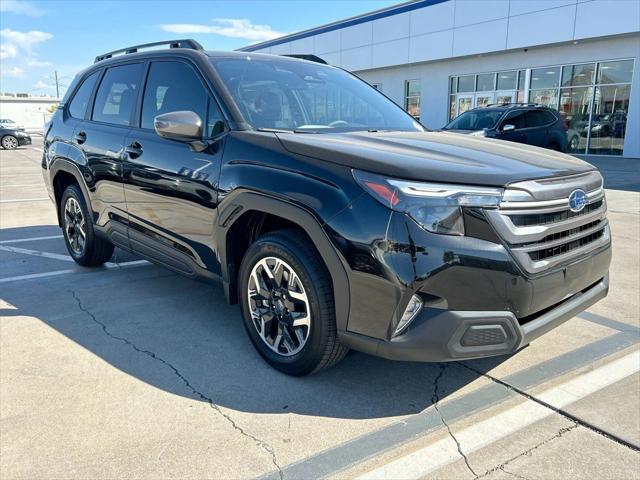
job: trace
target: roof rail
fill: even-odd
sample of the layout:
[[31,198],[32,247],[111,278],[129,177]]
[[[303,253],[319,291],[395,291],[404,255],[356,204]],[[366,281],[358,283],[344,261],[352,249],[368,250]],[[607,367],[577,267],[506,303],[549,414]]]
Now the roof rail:
[[327,62],[323,59],[315,55],[311,54],[284,54],[280,56],[282,56],[305,60],[323,64],[327,65]]
[[167,45],[171,48],[184,48],[196,50],[204,50],[201,44],[192,39],[181,39],[177,40],[172,40],[156,42],[138,45],[116,50],[100,55],[96,56],[94,63],[113,57],[114,55],[122,53],[127,54],[136,53],[140,49],[163,45]]
[[517,106],[528,106],[543,107],[544,105],[537,103],[509,102],[505,102],[503,103],[499,103],[489,104],[485,106],[487,107],[504,106],[508,106],[512,105]]

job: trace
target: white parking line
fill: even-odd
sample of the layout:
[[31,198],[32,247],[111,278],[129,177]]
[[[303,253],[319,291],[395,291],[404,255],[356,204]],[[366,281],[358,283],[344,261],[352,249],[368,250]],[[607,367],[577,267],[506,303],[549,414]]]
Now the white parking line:
[[74,260],[68,255],[59,254],[28,249],[26,249],[15,247],[0,245],[0,250],[21,254],[41,257],[64,261],[74,262]]
[[53,235],[49,236],[33,237],[27,238],[13,239],[0,241],[0,244],[4,244],[21,243],[25,242],[45,240],[63,238],[63,235]]
[[46,200],[50,201],[50,197],[42,197],[40,198],[20,199],[4,200],[0,200],[0,203],[19,203],[23,202],[42,201]]
[[[66,269],[64,270],[59,270],[55,271],[23,275],[4,278],[0,278],[0,284],[41,278],[77,273],[88,273],[101,271],[101,269],[89,269],[85,271],[76,269]],[[151,265],[151,263],[145,260],[137,260],[121,263],[114,263],[110,262],[103,265],[109,270],[113,270],[140,267],[147,265]]]
[[[499,440],[536,422],[554,414],[553,410],[530,400],[519,405],[455,433],[462,452],[467,455]],[[640,371],[640,351],[634,351],[628,355],[546,391],[535,397],[556,408],[562,408]],[[442,440],[366,473],[358,479],[412,479],[421,478],[434,471],[461,458],[456,444],[450,435]]]
[[66,270],[60,270],[56,271],[25,275],[3,278],[0,279],[0,283],[6,283],[33,279],[42,278],[60,275],[74,273],[79,271],[77,270],[68,269]]
[[0,184],[0,188],[17,187],[28,187],[39,186],[43,186],[43,182],[39,182],[41,183],[21,184]]

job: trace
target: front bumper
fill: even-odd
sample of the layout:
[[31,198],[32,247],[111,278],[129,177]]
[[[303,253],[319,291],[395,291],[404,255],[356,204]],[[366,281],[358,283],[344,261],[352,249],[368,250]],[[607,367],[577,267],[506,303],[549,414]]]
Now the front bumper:
[[516,351],[585,310],[608,294],[609,282],[608,275],[588,288],[573,295],[556,306],[527,322],[519,321],[512,312],[504,311],[462,311],[427,309],[413,321],[409,329],[401,335],[386,341],[348,332],[341,334],[341,342],[353,349],[392,360],[431,362],[438,362],[471,359],[512,353]]
[[31,145],[32,144],[32,140],[30,136],[18,136],[15,138],[17,138],[19,146]]

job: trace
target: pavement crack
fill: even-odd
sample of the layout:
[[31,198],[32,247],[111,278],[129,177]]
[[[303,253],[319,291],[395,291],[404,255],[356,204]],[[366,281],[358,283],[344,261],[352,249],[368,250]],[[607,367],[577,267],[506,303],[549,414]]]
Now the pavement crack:
[[456,362],[457,364],[514,392],[521,396],[551,410],[556,413],[577,424],[605,438],[628,448],[636,452],[640,452],[640,447],[616,435],[606,431],[589,422],[538,398],[517,387],[487,373],[461,362]]
[[114,334],[110,332],[106,324],[98,319],[92,312],[85,307],[76,292],[72,290],[72,294],[80,310],[84,313],[96,324],[101,328],[105,335],[113,339],[125,344],[137,352],[147,356],[159,362],[171,370],[194,396],[209,404],[210,407],[223,418],[238,432],[243,436],[253,441],[255,444],[269,455],[273,464],[277,470],[281,480],[283,479],[283,471],[277,460],[275,449],[271,445],[246,431],[228,414],[223,411],[212,399],[197,389],[192,384],[173,364],[151,351],[140,347],[126,338]]
[[567,433],[579,427],[580,425],[574,422],[572,425],[562,428],[552,436],[524,451],[496,466],[486,471],[481,475],[477,477],[473,480],[477,480],[487,476],[499,470],[503,471],[505,473],[521,479],[529,480],[522,476],[506,470],[505,467],[516,460],[525,456],[531,456],[534,451],[563,436]]
[[442,414],[439,407],[439,383],[445,372],[448,367],[448,363],[439,363],[440,371],[434,381],[434,390],[432,398],[432,403],[439,416],[442,423],[447,430],[449,435],[455,443],[459,454],[463,460],[468,470],[469,470],[475,479],[478,475],[471,466],[465,453],[464,453],[458,440],[452,431],[448,423]]

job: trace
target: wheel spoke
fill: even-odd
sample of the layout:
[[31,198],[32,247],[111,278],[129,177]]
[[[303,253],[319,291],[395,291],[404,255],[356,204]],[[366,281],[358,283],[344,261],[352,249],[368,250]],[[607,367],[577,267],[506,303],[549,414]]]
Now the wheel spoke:
[[292,322],[293,327],[298,327],[305,326],[309,327],[309,317],[307,313],[306,312],[295,315],[297,314],[293,311],[291,314],[294,319],[293,324]]
[[305,345],[310,333],[311,317],[309,301],[301,281],[294,269],[283,260],[274,256],[269,256],[259,259],[254,265],[249,276],[246,296],[252,321],[257,333],[265,344],[273,351],[283,356],[291,356],[299,352]]

